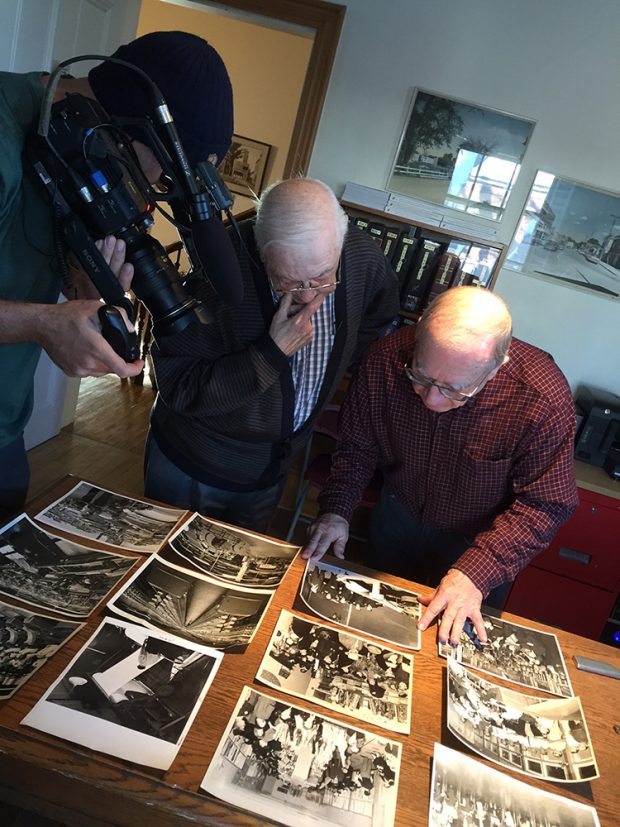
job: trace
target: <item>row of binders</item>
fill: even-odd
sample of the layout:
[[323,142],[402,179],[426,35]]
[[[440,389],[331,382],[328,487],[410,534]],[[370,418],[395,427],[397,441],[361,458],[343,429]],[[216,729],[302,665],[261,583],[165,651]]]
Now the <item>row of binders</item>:
[[405,230],[360,216],[350,216],[351,222],[370,235],[381,248],[399,278],[401,310],[419,314],[437,296],[449,288],[464,285],[481,285],[481,279],[467,266],[470,244],[459,244],[427,231],[425,235],[419,228],[412,226]]

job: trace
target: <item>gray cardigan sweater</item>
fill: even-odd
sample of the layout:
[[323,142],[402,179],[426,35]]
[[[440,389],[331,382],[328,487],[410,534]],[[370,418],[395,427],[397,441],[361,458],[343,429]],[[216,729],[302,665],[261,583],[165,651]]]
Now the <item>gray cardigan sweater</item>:
[[381,335],[396,316],[399,308],[397,279],[376,242],[351,225],[345,238],[341,261],[341,282],[335,293],[336,336],[316,407],[302,428],[293,433],[294,390],[289,358],[277,347],[268,332],[275,309],[267,277],[254,242],[252,220],[239,224],[245,248],[230,229],[240,262],[245,296],[240,304],[233,308],[221,302],[206,279],[191,278],[186,286],[214,314],[211,325],[192,324],[179,334],[164,338],[152,350],[159,393],[151,416],[151,432],[164,454],[183,471],[203,483],[234,491],[250,491],[271,486],[286,474],[294,456],[309,438],[316,416],[334,394],[346,370],[357,363],[366,347]]

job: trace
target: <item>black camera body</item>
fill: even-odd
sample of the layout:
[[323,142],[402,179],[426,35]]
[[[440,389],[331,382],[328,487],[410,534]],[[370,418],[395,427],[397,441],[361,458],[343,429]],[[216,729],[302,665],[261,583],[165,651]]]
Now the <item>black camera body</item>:
[[[44,102],[39,133],[28,138],[25,155],[51,198],[57,236],[74,253],[107,305],[123,307],[132,319],[134,308],[94,242],[111,234],[126,243],[126,260],[134,266],[132,290],[150,311],[155,339],[176,333],[195,321],[209,323],[210,312],[185,290],[178,271],[159,241],[148,234],[154,223],[153,214],[161,201],[166,203],[174,217],[162,212],[176,226],[187,252],[193,274],[204,272],[205,260],[213,255],[232,282],[228,293],[238,301],[241,279],[231,245],[220,219],[222,209],[235,225],[229,210],[233,200],[214,167],[206,161],[191,170],[166,105],[155,85],[144,75],[154,99],[153,112],[161,122],[149,118],[112,118],[96,100],[73,93],[46,108]],[[164,191],[156,192],[144,175],[131,141],[136,129],[141,141],[152,150],[163,171]],[[134,341],[119,342],[124,325],[116,324],[114,330],[106,331],[111,314],[100,314],[103,335],[127,362],[138,358]],[[98,56],[87,56],[64,61],[62,65]],[[137,67],[124,63],[141,74]]]

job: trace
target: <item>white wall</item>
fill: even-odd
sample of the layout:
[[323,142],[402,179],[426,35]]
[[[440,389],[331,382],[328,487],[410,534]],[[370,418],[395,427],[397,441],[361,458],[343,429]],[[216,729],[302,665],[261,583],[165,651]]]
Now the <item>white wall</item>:
[[[620,2],[616,0],[466,0],[345,0],[347,12],[309,173],[329,183],[339,194],[347,180],[379,188],[385,187],[414,86],[533,119],[537,124],[500,229],[500,240],[509,243],[537,168],[620,193]],[[620,302],[557,283],[502,270],[495,290],[507,300],[513,313],[516,335],[551,352],[574,388],[580,381],[620,393]]]

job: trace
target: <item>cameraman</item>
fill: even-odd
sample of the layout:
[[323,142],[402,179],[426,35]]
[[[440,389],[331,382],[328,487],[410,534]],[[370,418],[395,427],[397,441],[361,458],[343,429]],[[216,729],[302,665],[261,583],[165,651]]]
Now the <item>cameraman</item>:
[[[27,74],[0,73],[0,387],[0,521],[23,507],[30,477],[22,433],[32,412],[34,374],[42,347],[65,373],[75,376],[97,376],[112,372],[123,378],[139,374],[143,363],[125,363],[101,336],[97,312],[100,306],[95,289],[79,267],[70,266],[70,284],[61,288],[70,302],[56,305],[62,283],[54,242],[53,215],[47,197],[22,158],[27,136],[36,130],[48,78],[35,71]],[[146,72],[164,94],[191,165],[208,159],[218,164],[225,155],[232,135],[232,90],[226,68],[216,51],[202,38],[183,32],[158,32],[145,35],[118,49],[112,56],[134,64]],[[103,61],[84,78],[60,80],[55,100],[73,92],[95,99],[112,115],[142,117],[152,112],[152,99],[142,79],[129,68]],[[125,243],[110,236],[96,243],[124,289],[129,290],[134,267],[125,261]],[[150,147],[136,140],[132,143],[147,179],[154,184],[159,180],[162,171]]]

